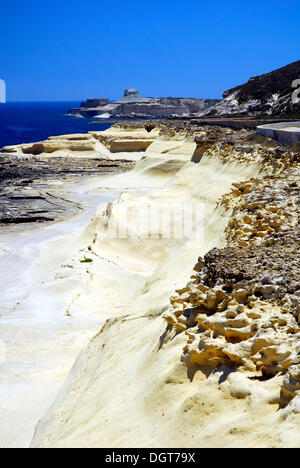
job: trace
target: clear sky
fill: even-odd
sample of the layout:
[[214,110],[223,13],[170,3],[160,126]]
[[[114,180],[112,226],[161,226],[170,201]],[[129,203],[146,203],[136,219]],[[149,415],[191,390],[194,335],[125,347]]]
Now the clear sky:
[[8,101],[77,100],[94,97],[107,97],[115,99],[121,96],[125,87],[136,87],[143,96],[176,96],[210,98],[219,98],[224,90],[246,81],[252,76],[265,73],[300,59],[300,0],[223,1],[169,0],[108,0],[104,2],[100,0],[27,0],[1,1],[0,54],[0,77],[6,81]]

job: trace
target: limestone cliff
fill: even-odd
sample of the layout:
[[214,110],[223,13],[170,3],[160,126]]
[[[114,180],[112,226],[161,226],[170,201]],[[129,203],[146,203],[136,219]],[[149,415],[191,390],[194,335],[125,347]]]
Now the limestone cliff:
[[[158,124],[156,137],[146,149],[133,172],[111,179],[111,186],[123,187],[123,194],[94,219],[89,231],[94,235],[88,252],[96,258],[105,255],[110,264],[109,279],[120,276],[126,281],[126,290],[132,292],[131,298],[125,305],[119,286],[112,290],[121,310],[115,312],[78,358],[61,392],[36,429],[33,446],[44,447],[284,447],[299,446],[300,377],[299,364],[299,153],[279,146],[274,142],[260,137],[256,143],[252,132],[210,128],[192,128],[185,124]],[[157,236],[145,237],[135,230],[137,209],[145,227],[147,206],[175,204],[178,212],[183,202],[194,203],[204,203],[202,222],[194,227],[200,237],[166,238],[158,231]],[[91,267],[89,289],[97,290],[99,308],[104,303],[96,265]],[[111,239],[107,233],[116,220],[127,226],[128,236]],[[114,129],[125,140],[141,129],[118,126]],[[103,144],[112,146],[113,134],[106,130]]]

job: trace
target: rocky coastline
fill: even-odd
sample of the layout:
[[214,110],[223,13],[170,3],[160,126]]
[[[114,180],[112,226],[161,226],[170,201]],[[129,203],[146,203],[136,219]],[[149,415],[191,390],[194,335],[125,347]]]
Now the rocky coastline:
[[262,75],[250,78],[248,82],[240,85],[228,90],[223,93],[223,100],[210,108],[202,112],[202,116],[208,115],[211,116],[233,115],[250,116],[258,116],[287,119],[295,120],[300,118],[300,104],[299,99],[293,98],[297,87],[300,75],[300,59],[286,66]]
[[[31,204],[44,204],[32,209],[63,224],[68,207],[66,199],[58,210],[43,198],[45,183],[90,174],[104,176],[96,182],[97,190],[106,195],[115,191],[119,195],[83,226],[83,238],[69,249],[68,258],[56,268],[47,297],[51,304],[53,284],[56,291],[68,291],[66,305],[55,308],[65,327],[90,314],[103,323],[81,353],[72,369],[64,368],[69,376],[53,404],[45,397],[41,406],[45,414],[36,428],[32,443],[32,447],[108,447],[149,446],[211,447],[254,446],[267,447],[298,446],[299,420],[299,287],[299,174],[300,154],[298,146],[284,146],[251,130],[199,124],[194,120],[120,122],[103,132],[55,137],[42,142],[1,149],[3,179],[9,203],[23,206],[27,190]],[[137,211],[145,227],[147,207],[175,203],[175,213],[180,211],[183,202],[190,205],[201,200],[205,207],[201,239],[164,238],[159,230],[154,237],[144,237],[135,231]],[[110,226],[118,222],[127,227],[127,237],[109,238]],[[31,291],[30,310],[34,310],[36,293]],[[14,310],[24,309],[24,299],[20,299]],[[38,421],[30,416],[30,430]],[[72,345],[67,352],[72,356]]]
[[117,119],[154,119],[163,119],[170,116],[198,115],[200,111],[203,111],[219,101],[215,99],[179,98],[173,97],[156,98],[148,97],[142,97],[137,90],[128,87],[124,92],[124,96],[115,102],[100,106],[90,105],[88,101],[82,104],[80,108],[76,108],[70,109],[70,113],[77,114],[88,118],[99,117]]
[[283,119],[295,120],[300,118],[300,106],[297,89],[300,75],[300,60],[286,66],[262,75],[250,78],[248,82],[223,92],[223,99],[206,99],[166,97],[162,98],[142,97],[136,89],[130,88],[125,89],[123,97],[114,102],[104,105],[105,99],[92,99],[82,104],[80,108],[70,109],[71,113],[90,118],[97,116],[97,118],[138,119],[162,119],[175,117],[180,118],[198,118],[235,117],[273,119]]
[[[78,140],[72,134],[68,149],[64,152],[61,148],[68,139],[59,140],[56,147],[56,137],[43,142],[4,148],[0,151],[0,227],[28,224],[32,226],[37,223],[46,223],[60,221],[79,212],[81,204],[75,203],[60,195],[59,190],[61,183],[75,183],[84,177],[116,174],[134,168],[134,162],[127,160],[110,160],[91,146],[90,153],[85,156],[86,148],[78,148]],[[75,148],[75,152],[71,151]]]

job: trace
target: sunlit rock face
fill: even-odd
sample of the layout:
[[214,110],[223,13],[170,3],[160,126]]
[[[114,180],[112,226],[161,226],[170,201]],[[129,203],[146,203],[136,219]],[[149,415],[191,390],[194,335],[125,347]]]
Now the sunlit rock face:
[[[54,238],[41,228],[16,242],[13,237],[0,246],[2,292],[0,299],[7,309],[1,320],[1,339],[9,343],[10,367],[2,368],[4,388],[0,411],[0,445],[29,443],[36,423],[40,420],[31,446],[52,447],[122,447],[137,446],[166,447],[299,446],[300,412],[299,206],[299,171],[300,153],[252,132],[196,125],[184,120],[132,122],[118,124],[102,132],[54,137],[42,142],[7,148],[0,156],[4,167],[9,160],[51,165],[60,160],[66,165],[112,168],[137,161],[132,171],[74,184],[75,202],[80,202],[80,214],[50,226]],[[165,236],[166,225],[156,224],[148,237],[149,212],[157,206],[171,233],[183,205],[195,205],[204,208],[202,222],[195,225],[195,237]],[[10,192],[6,196],[16,202],[32,197],[32,203],[42,203],[40,191],[47,191],[49,199],[57,206],[59,199],[53,197],[54,185],[32,192],[27,183],[18,194]],[[70,187],[63,178],[58,194],[72,200]],[[65,379],[75,358],[83,348],[59,395],[54,395]],[[123,235],[112,235],[116,225]],[[18,291],[8,285],[18,283]]]
[[[299,251],[299,168],[293,162],[290,168],[285,168],[284,175],[273,175],[240,183],[234,183],[232,191],[221,198],[220,206],[233,209],[232,216],[226,228],[227,247],[223,249],[213,249],[204,258],[200,257],[195,267],[195,272],[186,286],[178,290],[170,299],[171,306],[164,316],[168,324],[168,334],[185,332],[186,341],[181,358],[191,379],[199,371],[208,376],[220,369],[226,372],[238,372],[246,374],[248,379],[266,381],[277,376],[278,380],[277,398],[272,401],[283,408],[300,393],[299,325],[300,302]],[[236,398],[244,398],[252,393],[249,389],[243,394],[235,393]]]
[[[131,446],[226,447],[262,447],[299,446],[300,371],[299,352],[299,154],[269,141],[251,132],[209,128],[187,128],[186,121],[161,123],[145,123],[145,129],[153,140],[132,172],[106,181],[105,185],[123,187],[121,196],[95,217],[89,228],[92,240],[86,254],[95,258],[90,267],[89,291],[93,290],[96,309],[108,311],[100,285],[104,283],[116,306],[113,314],[77,360],[60,394],[37,428],[32,447],[127,447]],[[202,239],[176,239],[159,236],[148,238],[137,233],[131,208],[140,209],[142,225],[146,225],[146,207],[175,203],[178,211],[183,200],[192,203],[198,200],[205,204]],[[97,137],[110,150],[121,141],[147,140],[140,123],[115,126]],[[121,239],[109,238],[106,233],[117,220],[128,227],[129,236]],[[82,309],[88,310],[85,296]]]

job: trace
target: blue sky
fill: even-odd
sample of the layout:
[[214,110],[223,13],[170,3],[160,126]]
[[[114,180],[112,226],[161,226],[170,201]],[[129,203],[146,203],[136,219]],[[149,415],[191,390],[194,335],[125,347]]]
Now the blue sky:
[[12,101],[78,100],[90,97],[107,97],[115,99],[121,96],[125,87],[136,87],[144,96],[191,96],[205,98],[219,98],[224,90],[246,81],[252,76],[264,73],[300,59],[300,1],[267,0],[254,2],[230,1],[201,1],[153,0],[148,2],[124,0],[103,1],[99,0],[23,1],[1,2],[0,55],[0,77],[7,82],[7,100]]

